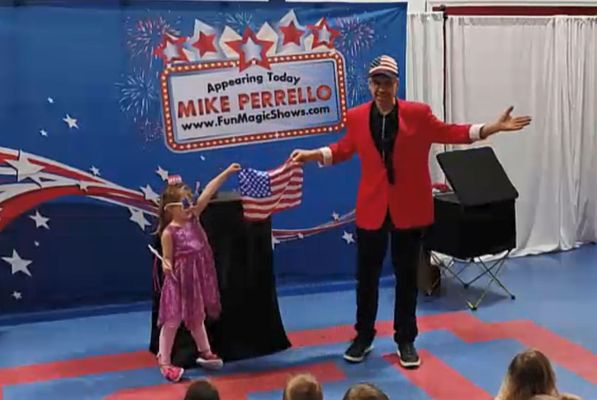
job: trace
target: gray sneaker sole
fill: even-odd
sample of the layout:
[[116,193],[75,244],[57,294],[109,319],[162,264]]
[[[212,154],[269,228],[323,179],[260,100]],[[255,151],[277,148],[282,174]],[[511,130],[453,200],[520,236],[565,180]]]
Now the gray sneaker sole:
[[398,349],[396,352],[399,358],[399,361],[402,367],[403,366],[405,368],[415,368],[421,365],[421,361],[420,356],[417,361],[412,361],[408,362],[403,360],[401,357],[400,351]]
[[362,362],[369,353],[374,349],[374,345],[370,345],[365,351],[361,357],[353,357],[346,354],[343,355],[343,358],[347,361],[353,363],[358,363]]

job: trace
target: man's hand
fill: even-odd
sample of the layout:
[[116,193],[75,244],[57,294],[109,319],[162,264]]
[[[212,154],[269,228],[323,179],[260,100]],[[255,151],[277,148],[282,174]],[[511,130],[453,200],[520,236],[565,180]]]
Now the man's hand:
[[291,154],[290,158],[292,162],[297,162],[302,163],[315,161],[319,162],[323,162],[323,156],[320,150],[294,150]]
[[482,128],[480,137],[484,139],[493,134],[502,131],[517,131],[522,129],[530,124],[532,119],[530,116],[512,116],[511,113],[513,111],[513,107],[511,105],[499,118],[496,122],[491,124],[487,124]]

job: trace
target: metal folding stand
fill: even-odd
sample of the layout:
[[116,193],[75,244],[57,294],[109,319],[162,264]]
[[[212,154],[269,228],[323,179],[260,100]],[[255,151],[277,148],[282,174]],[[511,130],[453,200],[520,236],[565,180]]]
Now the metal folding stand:
[[[513,300],[517,297],[508,289],[498,276],[504,265],[511,251],[509,250],[502,256],[489,262],[483,261],[482,257],[475,257],[465,260],[460,260],[463,265],[457,269],[457,263],[453,257],[449,257],[449,261],[445,261],[435,253],[431,251],[431,262],[436,264],[445,275],[449,275],[456,279],[462,285],[464,289],[467,289],[474,283],[484,276],[488,275],[488,280],[487,285],[483,288],[480,296],[472,302],[470,298],[463,293],[459,292],[466,302],[467,306],[472,310],[475,311],[489,292],[491,285],[495,283]],[[479,265],[481,271],[473,278],[467,281],[463,280],[461,276],[473,264]]]
[[[516,246],[516,211],[515,204],[519,194],[509,179],[491,147],[472,149],[449,151],[437,155],[437,159],[453,191],[445,191],[434,196],[434,223],[426,234],[425,247],[443,274],[453,278],[467,290],[482,278],[487,278],[488,282],[482,290],[480,296],[474,299],[459,291],[470,310],[476,310],[489,293],[490,287],[495,283],[512,299],[516,298],[498,277],[509,255]],[[450,261],[443,259],[445,254]],[[493,261],[487,261],[490,256]],[[471,264],[476,264],[479,269]]]

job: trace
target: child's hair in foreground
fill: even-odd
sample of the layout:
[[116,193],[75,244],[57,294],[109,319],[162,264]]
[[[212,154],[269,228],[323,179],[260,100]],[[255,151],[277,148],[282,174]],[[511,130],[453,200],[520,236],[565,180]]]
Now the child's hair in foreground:
[[185,395],[184,400],[220,400],[219,394],[217,388],[207,380],[198,380],[193,383],[189,386]]
[[294,376],[289,379],[283,393],[283,400],[323,400],[323,395],[321,385],[313,375],[309,374],[300,374]]
[[349,388],[345,394],[342,400],[389,400],[388,396],[382,391],[374,385],[369,383],[359,383],[361,384],[356,384]]
[[498,396],[499,400],[527,400],[537,396],[553,396],[562,400],[569,399],[581,399],[573,395],[558,393],[555,373],[549,360],[542,352],[534,349],[529,349],[516,355],[512,360],[508,368],[507,373]]

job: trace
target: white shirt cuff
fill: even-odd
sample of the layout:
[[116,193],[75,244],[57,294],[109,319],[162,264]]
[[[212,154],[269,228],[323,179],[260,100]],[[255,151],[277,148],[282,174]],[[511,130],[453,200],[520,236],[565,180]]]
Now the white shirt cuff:
[[475,142],[476,141],[481,140],[480,134],[481,130],[484,125],[485,124],[474,124],[476,125],[471,125],[469,132],[469,136],[471,140],[471,141]]
[[323,163],[319,163],[320,167],[332,165],[333,157],[331,149],[328,147],[323,147],[318,150],[322,153],[323,159]]

